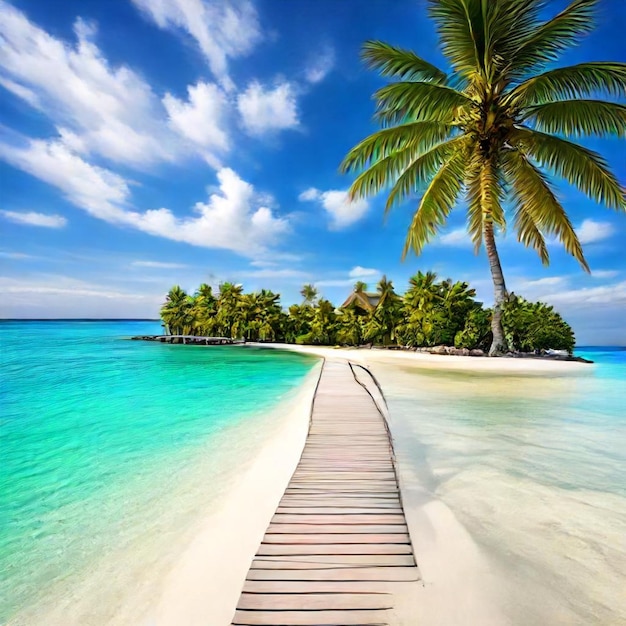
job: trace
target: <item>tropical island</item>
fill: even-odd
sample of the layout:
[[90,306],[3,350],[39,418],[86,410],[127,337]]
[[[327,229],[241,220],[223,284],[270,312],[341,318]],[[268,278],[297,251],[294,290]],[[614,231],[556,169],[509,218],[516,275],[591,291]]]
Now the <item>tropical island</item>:
[[[409,287],[403,295],[396,293],[392,282],[383,276],[376,286],[376,292],[368,292],[366,283],[358,280],[352,292],[339,307],[321,297],[313,284],[307,284],[301,289],[302,303],[292,305],[285,311],[280,305],[280,295],[264,289],[258,292],[245,293],[241,285],[222,283],[215,294],[211,286],[203,283],[192,296],[178,286],[171,287],[161,311],[161,318],[168,334],[175,335],[229,338],[255,342],[281,342],[291,344],[326,346],[338,345],[350,347],[372,344],[386,347],[423,348],[436,353],[478,356],[486,354],[492,342],[491,320],[494,312],[475,299],[476,293],[466,282],[438,279],[436,273],[420,271],[409,280]],[[541,302],[530,302],[512,293],[503,304],[502,321],[506,341],[511,352],[536,353],[548,350],[572,353],[575,343],[575,335],[571,328],[553,307]]]

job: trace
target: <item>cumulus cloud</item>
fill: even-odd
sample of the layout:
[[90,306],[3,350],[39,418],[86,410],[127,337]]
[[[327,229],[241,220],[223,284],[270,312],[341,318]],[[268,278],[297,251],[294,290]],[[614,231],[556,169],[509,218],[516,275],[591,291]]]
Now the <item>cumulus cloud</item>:
[[233,85],[228,75],[228,59],[247,55],[262,38],[257,12],[253,4],[247,0],[232,0],[228,2],[221,0],[131,0],[135,5],[161,28],[181,32],[192,38],[200,49],[214,75],[227,90],[232,89]]
[[364,199],[359,199],[352,202],[349,201],[347,191],[343,190],[335,190],[321,191],[315,188],[309,188],[300,194],[297,198],[301,201],[314,201],[319,203],[330,216],[330,230],[341,230],[355,223],[364,217],[369,208],[369,203]]
[[126,180],[109,170],[89,164],[61,143],[32,140],[21,148],[0,142],[0,156],[12,164],[61,190],[68,200],[94,217],[111,223],[129,226],[150,234],[203,247],[227,249],[248,257],[262,254],[290,229],[288,220],[274,215],[273,211],[261,200],[252,185],[243,180],[230,168],[222,168],[217,174],[219,189],[205,202],[197,202],[194,207],[195,216],[178,217],[166,207],[139,212],[132,207],[129,186]]
[[0,210],[0,214],[7,220],[20,224],[28,225],[51,228],[62,228],[67,224],[67,220],[64,216],[44,214],[32,211],[28,212],[17,212],[4,210]]
[[175,135],[167,126],[162,105],[148,84],[127,66],[112,67],[92,40],[96,29],[78,18],[74,28],[77,43],[71,44],[52,36],[34,24],[20,11],[4,1],[0,0],[0,81],[3,87],[44,113],[56,124],[60,140],[73,150],[82,154],[97,154],[116,162],[137,166],[159,161],[176,160],[180,148]]
[[315,84],[321,82],[333,68],[335,60],[335,55],[334,50],[331,46],[327,45],[312,58],[305,70],[305,78],[308,83]]
[[576,230],[578,236],[581,244],[589,244],[598,242],[609,238],[614,232],[614,226],[609,222],[600,222],[589,219],[585,219]]
[[371,268],[367,268],[359,266],[355,266],[349,273],[349,277],[358,279],[361,278],[368,278],[380,276],[383,273],[378,270]]
[[213,151],[226,151],[229,147],[229,140],[225,127],[225,120],[227,108],[227,99],[225,94],[217,85],[199,81],[197,84],[188,86],[188,101],[183,101],[168,93],[163,99],[163,103],[168,114],[171,127],[182,136],[202,148],[208,150],[208,154],[212,156]]
[[293,86],[288,82],[284,82],[274,87],[266,88],[256,81],[252,81],[244,92],[240,93],[237,98],[237,106],[244,129],[252,136],[259,136],[269,132],[293,128],[297,128],[299,124],[295,92]]

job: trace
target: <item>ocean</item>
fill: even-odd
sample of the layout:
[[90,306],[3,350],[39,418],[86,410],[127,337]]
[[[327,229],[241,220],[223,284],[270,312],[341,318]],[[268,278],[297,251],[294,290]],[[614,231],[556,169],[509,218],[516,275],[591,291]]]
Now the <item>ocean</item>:
[[[318,359],[293,353],[232,346],[201,348],[128,341],[130,335],[160,333],[159,322],[56,321],[52,322],[1,322],[0,513],[0,624],[45,624],[46,607],[71,607],[79,600],[87,606],[79,624],[106,623],[106,606],[125,594],[142,592],[143,576],[165,574],[183,550],[201,516],[216,509],[260,445],[271,437],[276,427],[275,407],[294,394]],[[500,587],[497,594],[508,624],[618,625],[626,623],[626,444],[626,349],[584,348],[576,352],[597,362],[577,376],[513,376],[418,370],[398,365],[372,366],[385,391],[400,469],[450,509],[488,560]]]
[[499,597],[508,624],[521,625],[616,626],[626,624],[626,348],[578,348],[575,353],[596,362],[578,375],[550,376],[517,376],[418,370],[399,366],[372,367],[383,386],[389,406],[392,432],[401,469],[433,498],[444,502],[486,556],[497,583],[492,597]]
[[[132,335],[161,333],[159,322],[87,321],[5,322],[0,322],[1,379],[0,458],[0,623],[32,624],[47,605],[71,604],[92,594],[104,603],[103,586],[110,586],[110,597],[118,597],[146,571],[166,570],[184,546],[186,528],[191,530],[199,517],[216,506],[261,444],[272,435],[275,418],[272,409],[296,390],[318,359],[301,355],[230,346],[205,348],[173,346],[126,340]],[[92,623],[101,623],[95,606]]]

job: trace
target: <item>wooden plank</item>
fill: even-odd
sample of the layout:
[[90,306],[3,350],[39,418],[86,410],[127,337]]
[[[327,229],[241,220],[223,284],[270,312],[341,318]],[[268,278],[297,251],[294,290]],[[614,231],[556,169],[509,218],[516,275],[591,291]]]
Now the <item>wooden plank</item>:
[[235,626],[358,626],[386,626],[387,621],[383,611],[363,611],[359,610],[349,611],[253,611],[237,610],[232,623]]
[[369,533],[351,534],[344,533],[336,534],[317,533],[319,534],[295,533],[284,533],[280,534],[272,533],[266,533],[262,543],[271,544],[297,544],[301,545],[310,544],[410,544],[408,533],[382,534]]
[[331,507],[283,507],[280,503],[277,509],[277,514],[284,513],[295,515],[296,514],[304,514],[343,515],[348,514],[352,515],[367,514],[394,514],[403,515],[401,508],[394,508],[390,509],[382,507]]
[[331,569],[346,567],[353,567],[357,565],[365,567],[384,566],[410,567],[416,565],[412,555],[394,555],[384,554],[382,555],[308,555],[300,558],[279,556],[257,556],[253,561],[251,567],[255,569]]
[[302,524],[270,524],[266,532],[266,536],[272,534],[286,534],[290,533],[299,534],[380,534],[407,534],[407,525],[404,523],[393,525],[351,524],[341,524],[313,525],[304,523]]
[[329,581],[333,583],[355,581],[370,581],[379,583],[394,582],[408,582],[420,580],[417,568],[410,566],[404,567],[400,566],[352,567],[347,566],[341,568],[327,569],[250,569],[246,580],[300,581],[304,582],[321,581]]
[[376,594],[387,593],[382,590],[386,587],[378,580],[319,580],[315,581],[309,580],[246,580],[243,589],[243,593],[282,594],[315,593],[361,593]]
[[275,544],[262,542],[257,552],[257,556],[297,556],[320,555],[383,555],[412,554],[412,550],[410,544],[372,544],[368,543],[356,544]]
[[400,514],[379,513],[361,514],[318,514],[302,515],[283,513],[276,513],[270,522],[274,523],[295,523],[318,524],[335,524],[339,523],[352,524],[390,524],[405,523],[404,515]]
[[237,606],[237,610],[269,610],[276,611],[297,610],[305,606],[307,611],[331,610],[352,610],[373,609],[384,610],[392,607],[387,593],[306,593],[249,593],[244,591]]

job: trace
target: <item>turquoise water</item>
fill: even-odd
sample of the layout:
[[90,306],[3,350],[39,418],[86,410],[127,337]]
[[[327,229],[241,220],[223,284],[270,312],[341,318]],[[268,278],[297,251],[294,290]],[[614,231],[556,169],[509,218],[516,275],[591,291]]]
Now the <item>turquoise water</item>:
[[128,335],[160,333],[158,322],[4,322],[0,324],[2,361],[0,443],[0,624],[89,573],[103,553],[120,549],[132,550],[150,534],[150,550],[194,518],[194,513],[220,494],[220,484],[229,485],[229,467],[252,455],[272,419],[271,407],[298,387],[316,360],[293,353],[266,352],[247,347],[183,347],[124,340]]
[[626,357],[625,348],[578,348],[576,353],[596,362],[571,375],[546,374],[530,376],[430,371],[404,367],[372,367],[386,392],[400,466],[411,478],[412,484],[446,504],[488,558],[499,585],[492,595],[501,603],[507,624],[626,625]]

